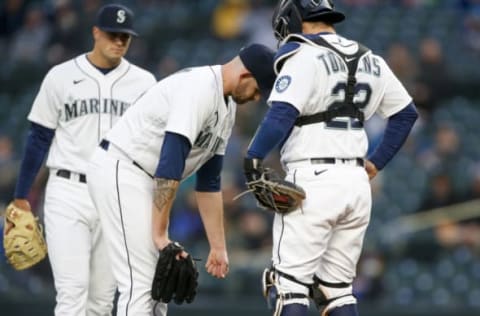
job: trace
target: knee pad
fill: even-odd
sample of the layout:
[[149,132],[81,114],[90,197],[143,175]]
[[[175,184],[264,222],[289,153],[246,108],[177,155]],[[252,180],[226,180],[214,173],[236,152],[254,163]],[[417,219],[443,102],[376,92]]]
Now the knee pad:
[[[289,276],[286,278],[284,274],[280,277],[279,273],[272,268],[266,268],[262,275],[262,285],[263,295],[267,302],[269,309],[273,311],[273,316],[278,316],[282,315],[283,307],[290,304],[299,304],[307,306],[309,305],[308,298],[308,294],[309,288],[302,283],[298,283],[293,277]],[[279,278],[282,278],[281,285],[279,281]],[[287,286],[283,284],[287,282]],[[300,291],[296,291],[296,289],[300,289]],[[293,290],[289,290],[293,287]],[[289,284],[293,282],[293,284]]]
[[352,285],[347,283],[332,283],[326,282],[316,278],[313,286],[312,287],[312,298],[316,305],[318,309],[322,312],[321,315],[326,316],[330,310],[345,305],[356,304],[357,301],[352,292]]

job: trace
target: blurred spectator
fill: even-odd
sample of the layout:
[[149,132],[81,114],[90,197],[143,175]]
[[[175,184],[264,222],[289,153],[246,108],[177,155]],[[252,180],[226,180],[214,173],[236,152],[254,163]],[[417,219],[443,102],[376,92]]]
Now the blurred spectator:
[[463,34],[466,45],[475,53],[480,53],[480,0],[459,0],[459,5],[464,11],[464,17],[463,22],[464,30]]
[[459,151],[460,143],[460,139],[456,130],[450,123],[446,122],[439,123],[434,132],[432,142],[428,148],[419,154],[418,159],[420,165],[428,171],[433,171],[442,168],[446,168],[449,164],[457,162],[458,155],[462,155]]
[[413,95],[414,88],[415,78],[417,74],[417,67],[414,59],[410,51],[407,46],[401,43],[393,43],[389,48],[387,54],[386,61],[394,73],[402,83],[410,94]]
[[20,29],[13,35],[10,51],[10,60],[14,63],[41,63],[44,61],[46,48],[51,32],[51,28],[42,9],[36,6],[32,6],[27,10],[24,23]]
[[444,59],[443,53],[439,41],[433,38],[426,38],[421,41],[420,46],[418,77],[414,91],[414,100],[416,104],[422,112],[423,116],[430,114],[433,109],[437,106],[439,102],[452,95],[452,79],[447,68],[447,63]]
[[80,21],[81,25],[79,29],[88,30],[90,34],[91,27],[95,24],[96,17],[96,14],[102,4],[102,0],[82,0],[79,7]]
[[77,55],[79,51],[83,51],[91,43],[87,43],[87,35],[90,35],[91,27],[83,30],[80,25],[80,18],[77,13],[70,0],[60,0],[55,3],[53,31],[50,43],[49,42],[50,47],[48,53],[47,58],[49,66],[57,64],[73,57]]
[[155,75],[158,81],[169,75],[173,73],[179,69],[179,64],[175,56],[169,55],[165,55],[160,61],[157,66],[157,68],[155,74]]
[[441,171],[431,177],[430,182],[428,186],[428,190],[425,194],[425,198],[423,202],[420,207],[420,210],[429,210],[435,208],[446,206],[456,203],[460,201],[459,197],[455,194],[451,177],[447,172]]
[[[478,209],[476,217],[463,220],[457,223],[449,223],[448,228],[446,224],[438,230],[437,234],[442,243],[450,246],[465,245],[480,250],[480,206],[476,206]],[[471,177],[467,180],[469,183],[467,193],[463,200],[467,201],[475,199],[480,199],[480,164],[477,164],[470,169]]]
[[467,46],[471,49],[476,53],[480,53],[480,9],[476,8],[475,10],[471,10],[466,13],[464,20],[465,34],[464,32],[465,39]]
[[255,208],[256,209],[250,209],[242,213],[238,219],[238,223],[240,230],[239,236],[242,244],[242,249],[252,251],[264,249],[269,249],[271,246],[271,241],[270,224],[266,217],[267,214]]
[[[444,247],[449,248],[462,246],[466,246],[480,250],[480,211],[476,217],[458,221],[454,219],[445,219],[442,223],[435,228],[435,235],[438,243]],[[470,188],[471,195],[467,198],[480,198],[480,175],[476,174],[471,181],[471,190]],[[475,207],[480,209],[480,205]]]
[[0,9],[0,38],[9,39],[12,34],[13,34],[22,26],[26,9],[25,0],[3,0]]
[[471,175],[470,184],[466,195],[465,200],[480,199],[480,162],[477,162],[476,164],[472,166],[471,170],[468,171]]
[[2,209],[9,203],[14,191],[15,187],[17,173],[18,161],[14,156],[13,146],[11,138],[5,135],[0,135],[0,175],[1,173],[0,182],[0,208]]
[[249,1],[241,0],[222,0],[219,4],[215,9],[213,13],[213,18],[212,25],[214,34],[221,39],[230,39],[237,38],[242,35],[242,28],[244,20],[248,13],[250,9],[249,5]]
[[242,28],[247,38],[246,39],[247,43],[261,43],[268,46],[273,49],[276,49],[277,45],[277,41],[275,38],[271,25],[271,21],[274,9],[267,0],[251,0],[251,8],[244,19]]
[[[405,250],[404,255],[418,260],[430,263],[435,261],[441,253],[445,243],[442,237],[442,233],[446,227],[450,225],[450,220],[439,226],[424,230],[419,231],[412,235]],[[435,208],[448,206],[458,202],[458,198],[455,194],[453,187],[452,180],[449,174],[444,171],[440,171],[439,173],[434,175],[430,178],[427,190],[424,194],[424,199],[417,211],[419,214],[423,212],[428,212]]]

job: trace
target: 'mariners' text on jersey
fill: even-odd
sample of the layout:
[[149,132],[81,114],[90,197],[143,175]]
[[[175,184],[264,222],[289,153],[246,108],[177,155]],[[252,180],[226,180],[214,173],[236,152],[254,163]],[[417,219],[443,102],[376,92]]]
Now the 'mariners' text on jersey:
[[130,105],[130,103],[118,100],[105,98],[101,100],[97,98],[93,98],[89,99],[78,99],[71,103],[64,103],[64,109],[65,121],[69,121],[78,117],[90,114],[105,113],[111,113],[112,115],[121,116],[127,110]]

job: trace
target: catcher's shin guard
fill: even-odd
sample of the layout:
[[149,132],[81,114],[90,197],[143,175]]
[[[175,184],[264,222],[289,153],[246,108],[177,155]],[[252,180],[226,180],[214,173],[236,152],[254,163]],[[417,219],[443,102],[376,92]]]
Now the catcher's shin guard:
[[[323,281],[315,276],[314,279],[314,283],[311,288],[311,296],[317,307],[321,312],[321,316],[357,316],[357,314],[330,314],[335,310],[343,306],[348,305],[356,306],[357,301],[352,292],[352,285],[348,283],[332,283]],[[342,310],[337,311],[341,312]]]
[[[263,273],[262,278],[262,284],[263,294],[267,302],[268,308],[273,311],[273,316],[303,316],[304,314],[300,312],[304,310],[306,316],[308,305],[298,303],[293,299],[308,299],[308,296],[302,293],[284,293],[278,290],[278,276],[286,277],[286,274],[277,271],[273,268],[266,268]],[[306,285],[297,281],[292,277],[288,275],[288,279],[307,287]]]

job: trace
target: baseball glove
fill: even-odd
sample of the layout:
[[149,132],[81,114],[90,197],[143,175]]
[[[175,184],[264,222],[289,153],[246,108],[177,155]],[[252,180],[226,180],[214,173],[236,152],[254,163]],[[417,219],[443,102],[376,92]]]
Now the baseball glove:
[[298,185],[282,179],[275,170],[267,168],[263,168],[261,160],[255,159],[245,159],[244,170],[247,180],[246,185],[251,193],[252,191],[259,205],[265,209],[274,211],[281,214],[289,213],[299,208],[306,195],[304,190]]
[[185,258],[179,257],[180,253],[185,249],[177,242],[172,242],[165,247],[160,253],[156,268],[155,274],[153,280],[151,294],[153,299],[165,303],[169,303],[173,299],[176,304],[181,304],[185,301],[189,303],[193,302],[196,294],[198,283],[198,272],[195,263],[190,255]]
[[17,270],[24,270],[34,265],[42,260],[47,255],[47,247],[43,235],[42,228],[38,222],[38,218],[34,218],[32,212],[16,207],[12,201],[6,208],[4,219],[4,226],[3,243],[6,257],[9,263]]

